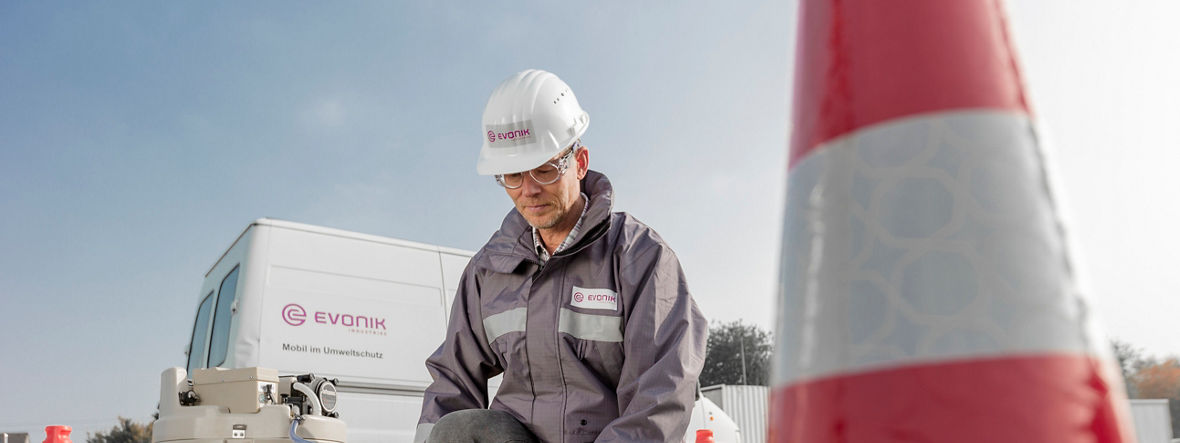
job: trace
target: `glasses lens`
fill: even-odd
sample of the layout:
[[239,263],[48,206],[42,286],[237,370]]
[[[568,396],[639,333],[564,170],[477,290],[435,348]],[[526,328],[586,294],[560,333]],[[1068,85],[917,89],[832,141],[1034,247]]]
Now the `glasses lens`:
[[532,170],[531,174],[538,183],[543,184],[549,184],[555,182],[559,177],[559,169],[551,164],[548,163]]
[[[569,162],[573,151],[567,151],[567,153],[557,160],[553,160],[538,167],[528,171],[528,173],[535,182],[544,185],[552,184],[558,180],[568,167]],[[513,173],[511,174],[503,174],[495,176],[498,183],[506,188],[513,189],[520,187],[523,183],[524,173]]]
[[523,174],[519,173],[513,173],[511,174],[505,174],[497,176],[498,180],[502,186],[509,188],[516,188],[521,186],[523,179]]

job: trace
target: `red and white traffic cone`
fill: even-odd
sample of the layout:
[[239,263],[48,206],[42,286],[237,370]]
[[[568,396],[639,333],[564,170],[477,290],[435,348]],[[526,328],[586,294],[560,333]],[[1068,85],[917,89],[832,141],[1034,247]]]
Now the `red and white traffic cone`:
[[53,425],[49,426],[46,426],[45,430],[47,436],[43,443],[72,443],[69,437],[72,430],[71,426],[61,425]]
[[895,441],[1016,442],[1131,442],[1123,389],[1105,337],[1096,333],[1089,307],[1077,294],[1059,222],[1053,207],[1019,73],[1007,35],[1002,8],[997,0],[802,0],[801,4],[790,158],[769,433],[770,442]]

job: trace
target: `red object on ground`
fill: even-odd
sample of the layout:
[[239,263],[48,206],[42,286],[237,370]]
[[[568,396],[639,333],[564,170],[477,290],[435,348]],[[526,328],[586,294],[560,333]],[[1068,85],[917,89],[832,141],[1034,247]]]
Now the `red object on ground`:
[[72,429],[70,426],[62,425],[52,425],[45,428],[47,436],[43,443],[72,443],[69,437]]
[[704,429],[700,429],[696,431],[696,443],[715,443],[713,432],[712,430]]

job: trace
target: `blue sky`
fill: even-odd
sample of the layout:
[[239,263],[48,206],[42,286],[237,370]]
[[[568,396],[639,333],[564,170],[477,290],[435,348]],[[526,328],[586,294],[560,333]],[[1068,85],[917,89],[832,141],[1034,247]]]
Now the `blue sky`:
[[[76,436],[112,426],[118,414],[145,420],[155,407],[160,370],[181,364],[203,273],[251,219],[272,217],[473,250],[489,237],[511,204],[490,178],[475,175],[480,115],[489,91],[506,76],[526,68],[550,69],[571,85],[592,121],[584,142],[591,150],[591,167],[609,175],[618,193],[616,209],[629,211],[658,230],[679,254],[696,297],[710,319],[772,325],[784,182],[796,2],[605,2],[592,8],[536,2],[224,3],[141,2],[61,4],[37,2],[0,2],[0,233],[0,305],[6,331],[0,338],[0,392],[4,392],[0,431],[41,433],[47,423],[73,424]],[[1011,6],[1013,31],[1037,113],[1049,138],[1046,154],[1084,287],[1114,334],[1158,354],[1180,354],[1175,319],[1177,279],[1166,264],[1178,262],[1177,211],[1165,190],[1178,189],[1175,122],[1180,120],[1179,69],[1168,54],[1180,38],[1165,18],[1177,16],[1175,3],[1162,0],[1129,6],[1075,5],[1059,0]]]

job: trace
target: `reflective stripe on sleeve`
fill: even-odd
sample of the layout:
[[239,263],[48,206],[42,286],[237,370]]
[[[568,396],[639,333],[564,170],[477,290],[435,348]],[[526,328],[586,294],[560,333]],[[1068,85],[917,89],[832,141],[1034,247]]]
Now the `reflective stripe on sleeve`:
[[527,308],[522,307],[510,310],[489,316],[483,320],[486,335],[489,344],[493,343],[497,338],[511,332],[525,332],[526,326]]

